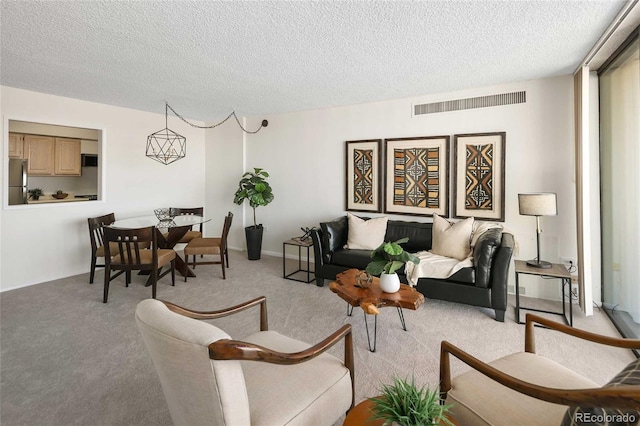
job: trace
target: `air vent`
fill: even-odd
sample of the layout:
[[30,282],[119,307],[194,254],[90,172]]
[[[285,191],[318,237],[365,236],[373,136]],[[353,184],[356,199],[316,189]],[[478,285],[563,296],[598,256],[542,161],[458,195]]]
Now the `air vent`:
[[420,115],[438,113],[461,110],[508,105],[522,103],[526,103],[526,91],[516,92],[462,99],[424,104],[414,105],[414,115]]

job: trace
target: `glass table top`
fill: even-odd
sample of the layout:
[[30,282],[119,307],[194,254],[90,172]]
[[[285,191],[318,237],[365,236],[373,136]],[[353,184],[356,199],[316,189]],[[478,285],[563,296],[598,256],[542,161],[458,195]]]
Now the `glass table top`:
[[192,226],[210,221],[212,219],[194,215],[185,215],[175,216],[173,219],[160,221],[157,217],[153,215],[143,216],[117,220],[109,226],[116,228],[125,229],[142,228],[152,226],[164,229],[175,227]]

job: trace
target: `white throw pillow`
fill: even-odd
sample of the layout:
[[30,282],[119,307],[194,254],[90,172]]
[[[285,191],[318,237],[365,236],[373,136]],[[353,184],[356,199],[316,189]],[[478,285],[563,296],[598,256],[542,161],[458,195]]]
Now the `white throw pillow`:
[[450,222],[434,213],[433,217],[432,240],[432,253],[447,257],[463,260],[467,258],[471,252],[471,237],[473,229],[474,219],[473,217],[465,219],[459,222]]
[[352,249],[360,249],[373,250],[383,243],[386,232],[388,217],[373,218],[368,220],[364,220],[347,212],[348,220],[348,239],[345,248]]

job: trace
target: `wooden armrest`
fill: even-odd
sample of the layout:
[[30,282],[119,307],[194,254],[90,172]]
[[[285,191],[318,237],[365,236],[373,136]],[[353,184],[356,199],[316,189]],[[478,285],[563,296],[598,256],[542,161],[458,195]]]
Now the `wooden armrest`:
[[235,306],[215,311],[197,311],[184,308],[167,301],[161,300],[170,310],[174,312],[190,318],[204,320],[216,319],[234,314],[260,304],[260,331],[264,331],[268,330],[268,324],[266,302],[266,296],[262,296],[257,298]]
[[351,408],[353,408],[355,397],[354,364],[352,334],[351,324],[348,324],[343,326],[324,340],[302,351],[293,353],[285,353],[274,351],[259,345],[240,341],[224,339],[214,342],[209,345],[209,355],[211,359],[220,360],[233,360],[260,361],[283,365],[288,365],[299,364],[313,359],[333,346],[344,337],[345,341],[344,354],[344,364],[349,369],[352,387],[352,399]]
[[569,405],[585,407],[628,408],[638,409],[640,405],[640,392],[637,386],[621,386],[585,389],[560,389],[545,387],[527,382],[507,374],[481,361],[446,341],[442,341],[441,345],[440,364],[440,383],[441,399],[446,399],[446,394],[451,388],[451,379],[449,354],[453,355],[474,369],[495,381],[509,388],[534,398],[561,405]]
[[329,349],[343,337],[351,337],[351,325],[348,324],[343,326],[331,335],[322,341],[302,351],[293,353],[288,353],[278,352],[262,346],[246,342],[226,339],[215,341],[209,345],[209,353],[211,359],[220,360],[232,360],[261,361],[278,364],[288,365],[301,363],[312,359]]
[[526,313],[525,336],[525,352],[535,353],[534,322],[551,329],[579,338],[601,344],[617,347],[631,349],[640,349],[640,339],[619,338],[606,336],[574,328],[534,314]]

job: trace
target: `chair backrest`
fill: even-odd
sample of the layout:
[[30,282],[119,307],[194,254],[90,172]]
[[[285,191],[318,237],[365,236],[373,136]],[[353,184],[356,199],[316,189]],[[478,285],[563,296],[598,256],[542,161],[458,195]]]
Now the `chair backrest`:
[[88,218],[88,224],[90,236],[92,250],[94,254],[98,247],[104,245],[104,236],[103,227],[112,224],[115,220],[115,216],[114,212],[109,214],[92,218]]
[[[203,216],[204,209],[203,207],[187,208],[180,208],[170,207],[170,212],[172,216],[185,215],[192,215]],[[203,226],[202,222],[199,226],[199,231],[202,232],[203,230]]]
[[[106,226],[103,230],[104,231],[105,251],[107,262],[112,263],[112,268],[116,263],[120,268],[133,269],[148,269],[158,263],[157,254],[156,228],[152,226],[143,228],[127,229],[119,229]],[[114,243],[119,248],[114,252],[110,243]],[[147,250],[145,249],[152,246],[153,250]]]
[[203,424],[230,425],[250,425],[250,410],[244,377],[240,361],[216,361],[209,358],[208,345],[220,339],[230,339],[229,335],[213,325],[172,312],[160,300],[148,299],[139,303],[136,310],[136,321],[159,377],[174,425],[199,425]]
[[225,218],[223,228],[221,239],[221,247],[226,250],[227,242],[227,238],[232,222],[233,217],[233,213],[232,212],[228,212],[228,214]]

